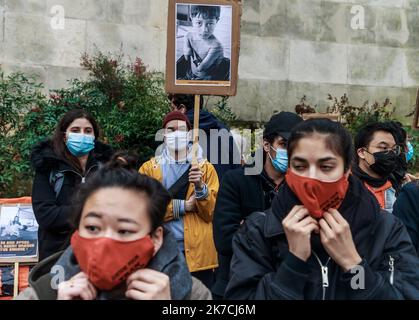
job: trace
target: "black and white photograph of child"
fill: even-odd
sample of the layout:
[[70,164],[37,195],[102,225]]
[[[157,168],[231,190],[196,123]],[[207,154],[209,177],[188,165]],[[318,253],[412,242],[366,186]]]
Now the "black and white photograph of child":
[[176,4],[176,80],[205,81],[230,81],[231,57],[232,21],[232,6]]

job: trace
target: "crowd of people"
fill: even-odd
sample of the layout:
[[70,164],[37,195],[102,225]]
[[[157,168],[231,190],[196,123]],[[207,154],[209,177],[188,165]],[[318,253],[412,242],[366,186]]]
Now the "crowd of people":
[[[259,174],[249,174],[245,169],[253,164],[241,164],[238,148],[228,127],[207,111],[200,111],[200,144],[194,147],[191,131],[193,127],[193,95],[168,95],[172,108],[162,122],[163,142],[151,159],[141,165],[135,153],[127,150],[116,151],[101,141],[99,125],[89,113],[80,109],[68,111],[58,124],[52,137],[34,146],[31,159],[35,172],[32,197],[33,208],[39,227],[39,263],[31,270],[28,287],[16,299],[106,300],[115,299],[150,300],[271,299],[419,299],[419,181],[406,170],[415,152],[402,125],[394,121],[367,123],[353,138],[340,123],[325,119],[305,120],[291,112],[276,113],[265,125],[260,149],[263,163]],[[211,143],[213,130],[227,132],[227,143]],[[219,134],[215,141],[223,140]]]

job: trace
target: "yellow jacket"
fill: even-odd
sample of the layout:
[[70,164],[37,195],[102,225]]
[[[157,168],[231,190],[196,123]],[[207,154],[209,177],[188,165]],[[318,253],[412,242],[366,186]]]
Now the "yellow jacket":
[[[183,216],[184,226],[184,246],[186,259],[190,272],[202,271],[218,267],[217,254],[213,238],[213,228],[212,223],[216,199],[219,187],[219,182],[217,174],[212,164],[205,159],[198,161],[203,174],[203,182],[207,185],[208,191],[208,195],[206,199],[200,200],[196,200],[197,208],[197,212],[188,212]],[[162,182],[162,173],[161,168],[156,158],[152,158],[141,166],[139,173],[152,177],[161,182]],[[173,207],[171,201],[167,209],[165,218],[165,222],[173,220]],[[187,192],[186,201],[194,192],[194,186],[190,182]]]

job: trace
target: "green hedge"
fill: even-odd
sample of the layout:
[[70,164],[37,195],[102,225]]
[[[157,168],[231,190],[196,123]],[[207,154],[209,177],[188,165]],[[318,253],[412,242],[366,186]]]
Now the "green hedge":
[[87,80],[74,79],[69,82],[70,88],[51,91],[49,95],[43,94],[43,86],[34,78],[16,72],[6,77],[1,72],[0,76],[0,197],[12,197],[30,195],[33,173],[29,161],[30,151],[34,144],[51,135],[58,122],[64,113],[73,108],[82,108],[93,114],[102,129],[102,140],[110,144],[116,149],[129,149],[138,152],[141,161],[145,161],[153,154],[157,144],[154,138],[156,131],[161,128],[162,117],[169,111],[169,106],[163,86],[164,80],[162,73],[148,71],[139,57],[131,64],[124,63],[122,54],[115,55],[99,53],[93,56],[83,55],[81,59],[81,66],[89,72]]

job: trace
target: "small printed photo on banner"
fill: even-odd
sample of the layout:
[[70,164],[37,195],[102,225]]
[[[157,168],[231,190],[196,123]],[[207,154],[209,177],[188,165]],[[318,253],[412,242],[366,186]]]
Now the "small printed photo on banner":
[[0,264],[4,259],[27,258],[36,258],[38,254],[38,243],[37,239],[38,229],[38,224],[35,218],[32,207],[28,205],[2,206],[0,210]]
[[176,3],[176,20],[175,62],[175,85],[230,86],[231,76],[231,61],[233,10],[231,5],[192,4]]

